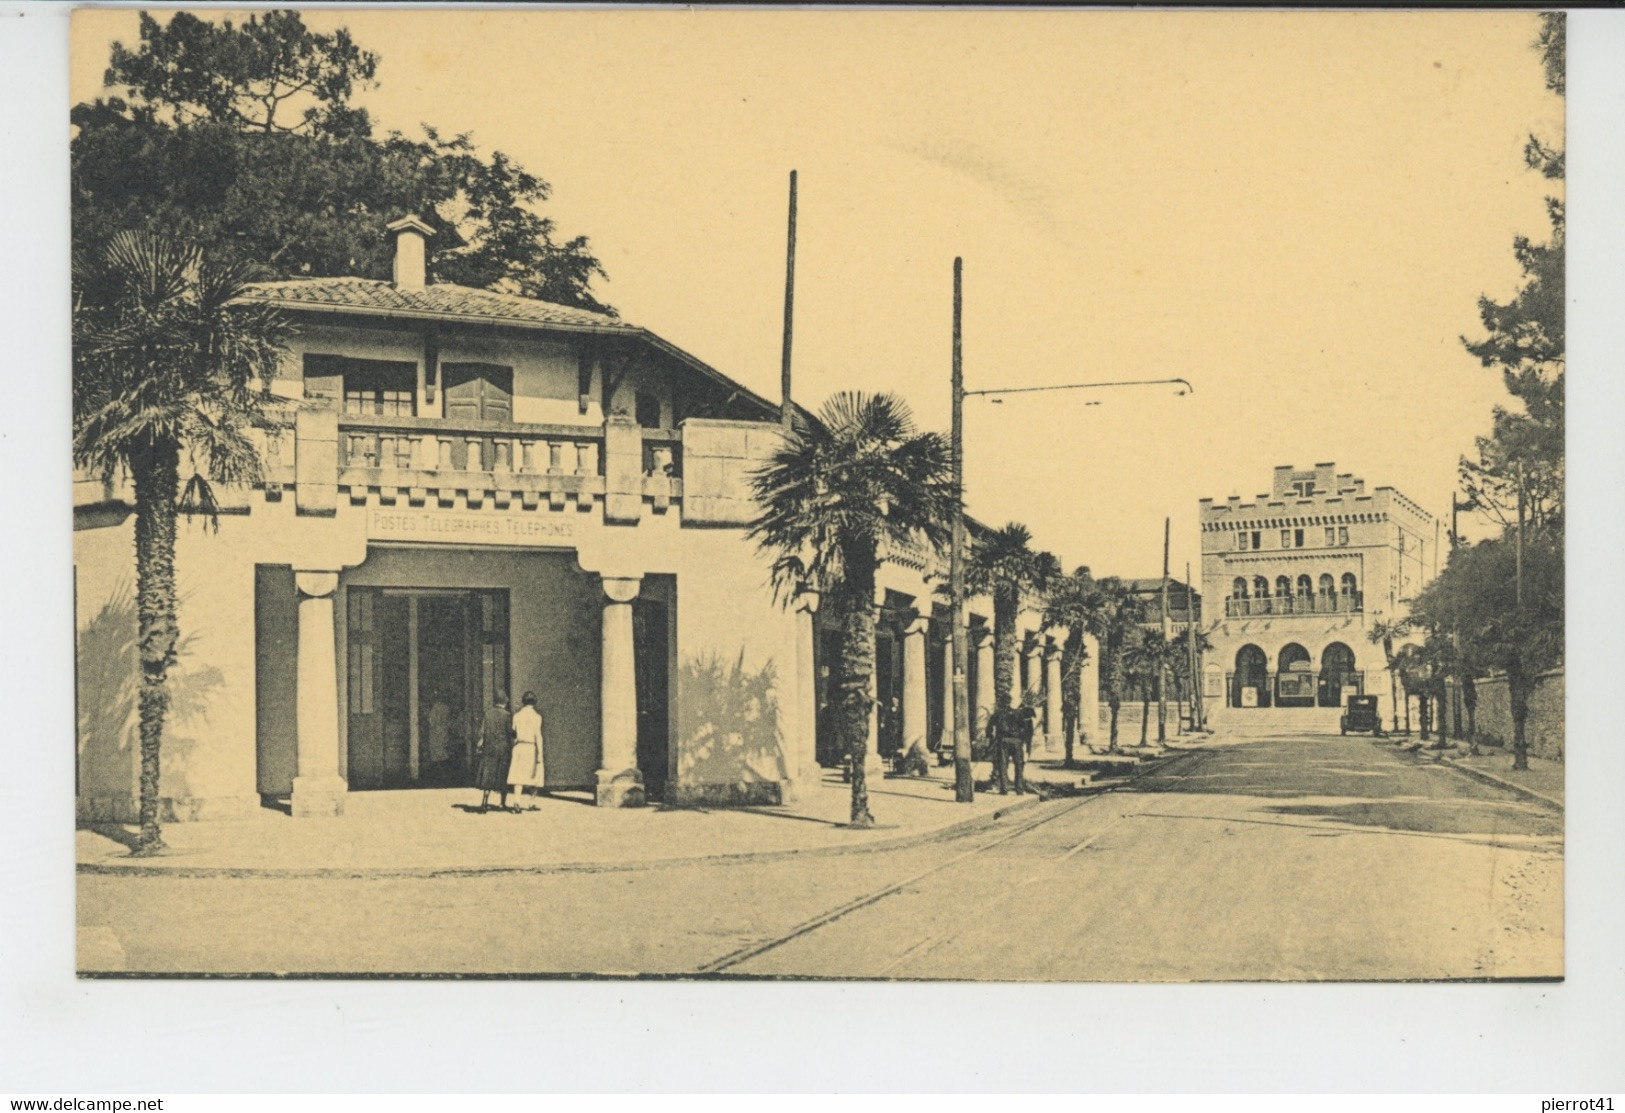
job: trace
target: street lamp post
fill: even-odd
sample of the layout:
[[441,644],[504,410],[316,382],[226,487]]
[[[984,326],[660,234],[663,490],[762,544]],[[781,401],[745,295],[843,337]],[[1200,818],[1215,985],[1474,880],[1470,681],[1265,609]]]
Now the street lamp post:
[[998,403],[1001,395],[1059,391],[1177,384],[1180,397],[1194,392],[1194,387],[1184,378],[1103,381],[1039,386],[969,390],[964,389],[962,358],[962,258],[955,257],[953,268],[953,303],[951,397],[951,447],[953,482],[959,498],[952,525],[950,560],[951,628],[956,802],[967,803],[975,798],[971,764],[971,738],[967,675],[967,602],[964,576],[966,535],[965,530],[963,456],[963,405],[966,397],[985,396]]
[[962,362],[962,259],[956,257],[953,264],[952,386],[951,451],[956,506],[952,526],[950,566],[953,739],[956,802],[968,803],[974,800],[974,782],[972,772],[967,668],[968,640],[964,573],[965,537],[963,471],[963,401],[965,397]]

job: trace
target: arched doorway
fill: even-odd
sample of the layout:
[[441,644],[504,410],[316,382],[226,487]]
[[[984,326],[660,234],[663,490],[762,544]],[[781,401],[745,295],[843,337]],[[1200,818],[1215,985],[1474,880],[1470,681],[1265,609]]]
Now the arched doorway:
[[1318,703],[1323,707],[1342,707],[1345,688],[1351,688],[1358,692],[1363,692],[1363,675],[1356,671],[1355,655],[1350,647],[1340,642],[1333,642],[1326,646],[1322,654],[1319,682]]
[[1234,707],[1266,707],[1270,705],[1268,685],[1268,660],[1263,650],[1256,645],[1246,644],[1237,651],[1232,679],[1230,705]]
[[1316,680],[1310,655],[1305,647],[1297,643],[1288,643],[1279,651],[1276,681],[1276,706],[1314,706],[1316,693]]

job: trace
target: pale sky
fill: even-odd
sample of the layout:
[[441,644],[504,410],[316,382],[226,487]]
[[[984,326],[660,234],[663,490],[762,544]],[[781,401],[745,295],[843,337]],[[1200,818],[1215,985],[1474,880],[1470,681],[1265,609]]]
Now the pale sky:
[[[599,293],[622,312],[769,398],[778,397],[787,171],[800,171],[795,360],[796,398],[814,407],[836,389],[888,389],[904,394],[925,426],[947,430],[952,258],[965,257],[965,370],[968,389],[1182,376],[1196,385],[1188,398],[1163,389],[1045,394],[967,405],[967,486],[971,512],[994,525],[1020,520],[1069,567],[1088,562],[1098,574],[1155,575],[1160,569],[1163,516],[1173,517],[1173,573],[1198,564],[1197,499],[1268,491],[1272,466],[1330,461],[1446,517],[1457,465],[1505,392],[1457,340],[1478,333],[1478,294],[1504,299],[1515,290],[1514,234],[1544,238],[1547,183],[1522,163],[1528,134],[1561,140],[1563,103],[1544,89],[1533,13],[951,12],[578,12],[373,11],[309,13],[313,27],[349,26],[360,44],[381,54],[380,87],[359,96],[383,128],[471,131],[482,149],[501,149],[554,186],[548,214],[565,237],[586,233],[611,276]],[[134,11],[76,12],[73,100],[96,96],[110,40],[137,41]]]

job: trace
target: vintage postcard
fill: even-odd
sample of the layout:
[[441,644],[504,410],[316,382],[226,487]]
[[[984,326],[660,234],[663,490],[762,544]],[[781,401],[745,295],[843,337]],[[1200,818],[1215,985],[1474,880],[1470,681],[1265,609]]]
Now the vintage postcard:
[[1560,980],[1564,978],[1564,15],[1528,12],[228,10],[76,10],[72,24],[73,535],[76,714],[76,965],[79,975],[750,978],[1028,982]]

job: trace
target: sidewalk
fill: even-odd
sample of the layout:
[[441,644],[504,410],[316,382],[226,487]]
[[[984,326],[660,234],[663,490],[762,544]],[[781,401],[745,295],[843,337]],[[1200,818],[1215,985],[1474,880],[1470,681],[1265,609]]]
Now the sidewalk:
[[1504,788],[1522,796],[1561,808],[1565,806],[1565,766],[1561,763],[1529,755],[1527,770],[1514,770],[1512,747],[1481,745],[1479,755],[1470,755],[1466,741],[1452,740],[1442,749],[1434,748],[1434,743],[1423,743],[1417,735],[1392,735],[1375,741],[1415,755],[1418,760],[1448,764],[1474,779]]
[[[1560,807],[1564,807],[1565,765],[1530,755],[1527,770],[1514,770],[1511,747],[1480,746],[1480,755],[1470,757],[1464,748],[1444,751],[1447,760],[1457,768],[1477,779],[1487,781]],[[1424,748],[1419,754],[1425,755],[1429,752]]]
[[[271,808],[241,819],[176,823],[163,828],[169,851],[155,858],[129,858],[134,828],[101,825],[75,833],[80,872],[242,876],[415,876],[506,871],[548,872],[638,869],[688,860],[873,851],[915,843],[984,825],[1038,803],[1039,795],[1005,796],[978,790],[974,803],[955,804],[951,766],[923,778],[890,777],[870,783],[870,808],[878,824],[864,831],[846,828],[851,788],[832,770],[796,802],[782,807],[598,809],[585,792],[523,798],[528,809],[518,814],[472,811],[479,793],[466,789],[354,793],[348,797],[343,818],[295,820]],[[1083,775],[1034,767],[1034,781],[1076,792]],[[991,766],[982,762],[974,770],[984,785]]]

